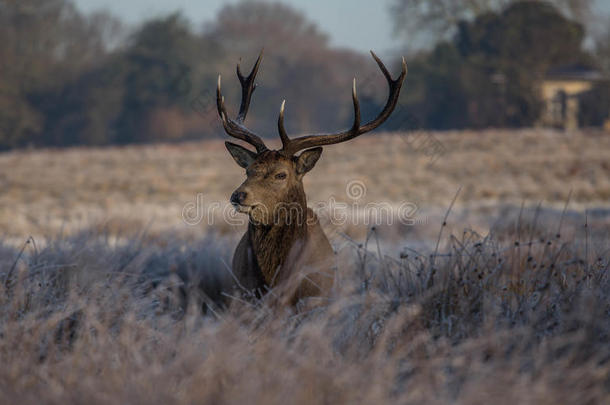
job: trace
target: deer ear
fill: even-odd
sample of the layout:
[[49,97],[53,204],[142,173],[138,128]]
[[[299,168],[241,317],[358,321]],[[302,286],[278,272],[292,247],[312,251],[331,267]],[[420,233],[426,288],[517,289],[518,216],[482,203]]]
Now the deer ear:
[[237,144],[229,142],[225,142],[226,147],[233,158],[238,165],[246,169],[256,158],[256,153],[249,150]]
[[318,147],[306,150],[299,155],[296,162],[296,168],[297,174],[302,175],[308,172],[313,168],[320,157],[322,152],[322,147]]

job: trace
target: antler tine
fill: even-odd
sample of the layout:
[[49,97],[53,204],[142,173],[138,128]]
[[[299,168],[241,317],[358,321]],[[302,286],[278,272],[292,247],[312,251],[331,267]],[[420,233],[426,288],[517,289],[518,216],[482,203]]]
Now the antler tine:
[[392,81],[391,75],[383,63],[377,55],[371,50],[370,49],[370,53],[378,65],[385,77],[388,81]]
[[345,131],[333,134],[322,134],[305,136],[290,140],[284,132],[282,135],[283,125],[283,108],[280,117],[281,126],[280,135],[284,146],[282,150],[287,154],[293,154],[301,150],[308,148],[339,143],[347,141],[376,128],[382,124],[390,115],[397,104],[401,88],[407,73],[407,65],[403,56],[402,63],[401,73],[398,78],[394,80],[383,63],[372,50],[371,55],[377,63],[388,83],[389,89],[388,99],[383,109],[375,119],[363,125],[360,124],[360,108],[356,90],[356,82],[354,78],[352,89],[352,96],[354,108],[354,122],[351,128]]
[[357,97],[356,84],[356,80],[354,77],[353,81],[352,92],[352,98],[354,109],[354,122],[352,128],[353,131],[357,131],[357,130],[360,126],[360,122],[361,118],[359,101]]
[[285,99],[284,101],[283,99],[280,110],[278,121],[278,128],[279,136],[280,136],[283,148],[284,149],[288,147],[290,143],[290,140],[285,129],[284,124]]
[[402,57],[401,70],[399,77],[394,81],[387,69],[380,59],[379,59],[372,50],[371,54],[377,63],[387,80],[390,91],[388,99],[384,108],[377,118],[366,124],[360,128],[359,135],[363,133],[368,132],[376,128],[384,122],[390,115],[394,109],[397,103],[402,85],[407,73],[407,65],[404,57]]
[[262,50],[252,70],[248,76],[244,78],[241,73],[239,63],[237,66],[237,73],[242,89],[242,98],[238,115],[235,120],[229,118],[226,109],[224,102],[224,98],[221,93],[221,76],[218,77],[217,90],[217,108],[223,124],[223,126],[228,135],[244,141],[254,146],[258,153],[265,151],[267,148],[261,138],[245,127],[243,123],[246,117],[249,107],[252,94],[255,88],[254,82],[262,57]]
[[262,59],[263,53],[262,49],[249,75],[245,79],[241,72],[240,63],[238,63],[236,69],[237,75],[241,85],[242,89],[242,99],[238,115],[236,120],[241,123],[245,120],[249,107],[251,97],[256,87],[254,80],[258,72],[259,67]]

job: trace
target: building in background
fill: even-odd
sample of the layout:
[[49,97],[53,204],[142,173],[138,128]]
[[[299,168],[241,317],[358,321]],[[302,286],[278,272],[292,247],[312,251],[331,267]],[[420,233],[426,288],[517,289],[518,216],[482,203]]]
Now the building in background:
[[[569,130],[576,129],[582,124],[581,115],[581,109],[585,108],[584,97],[591,92],[600,84],[608,80],[598,71],[582,65],[572,65],[554,68],[549,70],[541,86],[541,93],[544,104],[544,109],[540,121],[541,125]],[[606,111],[604,119],[605,127],[609,127],[608,115],[610,111]]]

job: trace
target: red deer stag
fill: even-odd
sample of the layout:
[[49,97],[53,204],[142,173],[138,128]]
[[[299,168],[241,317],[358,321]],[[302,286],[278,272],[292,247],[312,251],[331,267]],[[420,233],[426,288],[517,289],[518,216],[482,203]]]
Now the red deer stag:
[[253,146],[256,152],[231,142],[226,142],[226,147],[238,165],[246,169],[247,178],[233,193],[230,200],[237,211],[249,215],[248,228],[235,250],[232,266],[234,274],[241,287],[261,297],[269,288],[278,287],[283,300],[293,305],[301,298],[327,295],[333,286],[334,278],[334,252],[319,223],[315,214],[307,205],[302,180],[304,175],[312,169],[321,156],[322,146],[344,142],[377,128],[389,117],[396,105],[407,70],[406,64],[403,57],[401,74],[397,79],[393,79],[381,60],[371,51],[372,56],[377,63],[389,85],[389,95],[385,106],[375,119],[362,125],[354,78],[352,90],[352,98],[355,115],[353,124],[350,129],[335,134],[311,135],[290,139],[284,127],[284,101],[281,106],[278,122],[278,128],[282,146],[281,150],[269,150],[258,136],[244,126],[252,94],[256,87],[254,81],[261,62],[262,51],[249,75],[245,78],[237,64],[237,73],[242,89],[242,97],[239,112],[235,119],[229,118],[221,91],[221,76],[218,77],[217,96],[217,107],[226,133]]

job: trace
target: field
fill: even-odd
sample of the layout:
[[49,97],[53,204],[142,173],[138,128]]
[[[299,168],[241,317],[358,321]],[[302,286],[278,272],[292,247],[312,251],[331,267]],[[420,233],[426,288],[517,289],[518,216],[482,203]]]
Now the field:
[[[305,177],[305,187],[311,206],[317,206],[327,234],[338,252],[336,292],[319,308],[302,307],[298,312],[272,306],[267,299],[246,303],[231,291],[230,259],[244,221],[225,208],[230,194],[245,177],[218,140],[186,144],[29,151],[0,153],[0,403],[22,404],[115,403],[252,403],[601,404],[610,401],[610,135],[591,131],[569,133],[533,130],[367,135],[343,145],[327,147],[315,169]],[[371,221],[371,208],[390,207],[390,220]],[[342,203],[348,220],[337,223],[333,208]],[[407,203],[408,220],[394,218]]]

